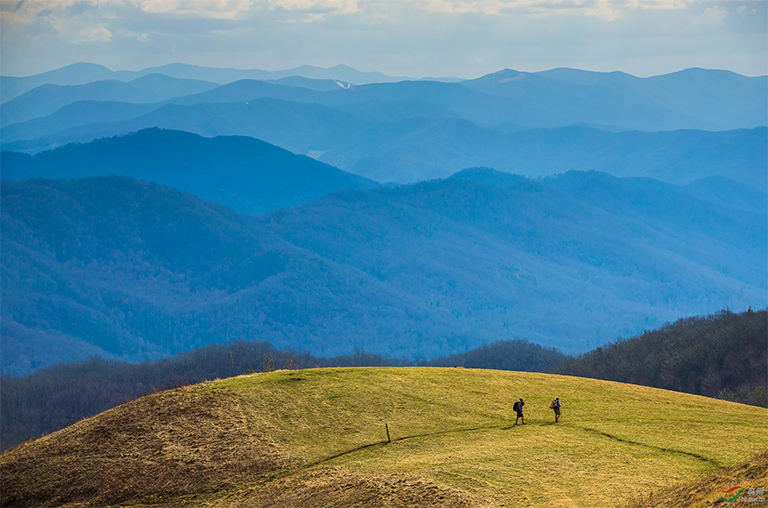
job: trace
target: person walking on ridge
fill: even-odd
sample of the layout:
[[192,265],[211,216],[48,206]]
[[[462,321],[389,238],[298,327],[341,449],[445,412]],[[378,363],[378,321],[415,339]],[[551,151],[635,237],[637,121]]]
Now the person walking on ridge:
[[555,422],[556,424],[559,420],[561,413],[561,402],[559,401],[559,397],[555,397],[557,398],[552,401],[550,408],[554,410],[555,418]]
[[515,424],[516,427],[518,424],[518,420],[522,420],[522,425],[525,425],[524,417],[523,412],[523,407],[525,404],[523,398],[520,398],[519,401],[515,402],[513,406],[513,410],[515,411],[517,416]]

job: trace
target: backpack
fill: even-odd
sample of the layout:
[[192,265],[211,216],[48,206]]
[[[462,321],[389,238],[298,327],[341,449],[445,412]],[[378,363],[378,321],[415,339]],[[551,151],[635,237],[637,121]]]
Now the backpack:
[[519,401],[516,401],[513,406],[513,410],[517,412],[518,412],[521,410],[520,403]]

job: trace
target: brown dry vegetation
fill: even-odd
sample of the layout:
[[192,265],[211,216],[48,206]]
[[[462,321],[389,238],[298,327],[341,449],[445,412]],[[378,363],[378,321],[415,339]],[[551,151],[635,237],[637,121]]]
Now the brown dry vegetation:
[[[764,452],[745,462],[691,482],[685,483],[663,491],[651,493],[638,499],[633,500],[624,508],[666,508],[670,507],[689,508],[700,508],[716,506],[729,506],[723,501],[719,501],[723,497],[730,497],[734,493],[724,494],[725,491],[737,485],[756,488],[761,487],[768,489],[768,452]],[[755,504],[760,506],[765,504]]]
[[245,477],[257,480],[294,466],[299,461],[279,449],[267,437],[253,435],[247,426],[238,398],[224,388],[204,391],[191,387],[163,392],[142,398],[66,428],[61,431],[15,448],[1,456],[3,489],[0,499],[3,506],[55,506],[72,503],[85,503],[96,506],[122,503],[132,500],[152,501],[174,496],[226,489]]
[[[239,398],[229,390],[208,384],[165,391],[145,397],[76,424],[54,434],[24,444],[2,455],[2,506],[153,506],[159,504],[183,507],[301,507],[353,506],[461,508],[480,505],[478,500],[460,490],[435,484],[416,476],[368,473],[341,467],[322,467],[296,471],[305,461],[287,453],[264,435],[256,436],[249,430]],[[292,469],[293,473],[266,483]]]
[[[562,507],[611,507],[623,504],[632,493],[659,492],[647,506],[684,506],[677,501],[701,490],[701,499],[730,487],[733,479],[743,482],[767,477],[765,453],[741,469],[732,467],[766,448],[765,430],[768,410],[650,388],[589,379],[531,373],[429,368],[347,368],[282,371],[237,377],[154,394],[116,408],[0,455],[2,484],[1,506],[167,506],[193,508],[340,507]],[[526,394],[528,426],[515,428],[509,417],[512,394]],[[678,491],[663,491],[664,487],[714,473],[724,466],[712,488],[687,486]],[[552,392],[569,402],[561,422],[555,426],[546,405]],[[393,442],[387,443],[383,423],[388,423]]]
[[481,506],[479,500],[460,490],[439,485],[418,477],[400,474],[383,474],[369,473],[342,467],[326,467],[312,468],[299,474],[280,479],[270,484],[240,491],[211,503],[211,507],[287,508],[362,507],[403,508],[409,507],[438,508],[465,508]]
[[[356,507],[405,508],[484,508],[487,504],[461,490],[444,486],[412,475],[371,473],[338,466],[319,466],[301,470],[269,482],[238,488],[212,495],[183,496],[164,501],[161,505],[177,508],[297,508]],[[147,508],[159,505],[129,503],[132,508]]]

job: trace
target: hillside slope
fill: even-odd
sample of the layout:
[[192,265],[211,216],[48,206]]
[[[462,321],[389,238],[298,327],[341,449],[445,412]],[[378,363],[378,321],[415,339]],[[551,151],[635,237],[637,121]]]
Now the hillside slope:
[[[341,265],[284,241],[249,217],[173,189],[120,177],[104,177],[91,179],[2,183],[2,327],[3,367],[6,373],[23,374],[52,363],[86,358],[97,348],[125,360],[153,359],[212,343],[221,343],[240,338],[265,340],[280,348],[292,347],[324,355],[350,353],[356,348],[412,357],[415,351],[411,336],[434,337],[426,344],[433,355],[466,350],[468,329],[446,310],[436,308],[353,267]],[[84,342],[95,348],[78,347]]]
[[[578,123],[613,125],[652,130],[680,128],[726,129],[766,125],[766,91],[768,80],[765,76],[749,77],[726,71],[697,68],[646,78],[642,78],[619,72],[592,72],[575,69],[555,69],[532,73],[506,69],[477,78],[454,83],[458,87],[470,88],[514,103],[515,107],[509,110],[509,114],[522,120],[524,125],[542,126],[554,121],[559,125]],[[306,65],[281,71],[245,70],[203,67],[177,63],[135,71],[112,71],[100,65],[80,63],[35,76],[25,77],[0,76],[0,88],[5,102],[43,84],[76,85],[102,80],[131,80],[152,74],[161,74],[178,79],[201,80],[223,84],[241,80],[278,80],[291,77],[338,80],[359,85],[407,80],[412,78],[387,76],[378,72],[360,72],[342,64],[326,69]],[[535,115],[537,111],[557,111],[556,115]],[[409,83],[394,85],[410,87]]]
[[410,78],[388,76],[379,72],[362,72],[345,65],[338,65],[328,68],[324,68],[308,65],[277,71],[254,69],[247,70],[230,68],[208,67],[178,63],[173,63],[160,66],[147,68],[137,71],[113,71],[101,65],[81,62],[32,76],[20,77],[0,76],[0,93],[4,102],[35,88],[46,84],[65,85],[80,85],[102,80],[113,80],[130,81],[144,76],[161,74],[165,76],[182,80],[206,81],[223,84],[243,79],[270,79],[275,80],[294,77],[301,77],[316,80],[330,79],[359,84],[379,82],[397,81]]
[[[449,308],[460,321],[478,324],[495,335],[510,333],[569,352],[591,349],[608,336],[628,336],[709,305],[719,299],[729,300],[746,291],[762,303],[765,297],[739,285],[762,286],[766,271],[757,261],[765,259],[765,215],[728,208],[690,197],[677,187],[648,179],[620,179],[599,173],[572,173],[542,181],[517,178],[511,185],[496,186],[470,180],[463,172],[452,178],[372,191],[337,193],[295,209],[284,209],[256,219],[284,239],[334,261],[353,266],[389,284],[409,291],[437,308]],[[636,328],[610,327],[618,315],[655,316],[659,321],[636,319]],[[741,281],[727,291],[717,288],[728,283],[721,277]],[[597,308],[610,309],[611,316],[601,315]],[[677,315],[659,317],[674,307]],[[738,268],[733,262],[737,257],[745,264]]]
[[49,84],[38,87],[1,104],[0,115],[4,126],[49,115],[66,106],[78,101],[86,100],[105,101],[115,101],[131,103],[154,103],[175,97],[198,93],[215,88],[217,84],[195,80],[182,80],[159,74],[154,74],[141,77],[127,83],[115,80],[98,81],[86,84],[65,86]]
[[[629,336],[681,316],[765,306],[766,252],[766,215],[698,200],[677,187],[650,180],[617,179],[603,174],[570,174],[540,182],[519,178],[506,187],[472,181],[465,172],[455,178],[396,188],[341,191],[302,206],[251,218],[162,186],[116,177],[61,181],[4,182],[2,186],[3,326],[15,325],[12,334],[3,333],[4,371],[22,375],[42,366],[52,344],[86,342],[124,360],[151,359],[205,345],[241,338],[266,340],[279,348],[293,348],[321,355],[349,354],[357,348],[382,355],[430,358],[465,351],[496,340],[521,337],[568,352],[584,352],[616,337]],[[88,355],[77,348],[71,348],[73,361]]]
[[768,310],[740,313],[722,312],[712,316],[682,319],[656,330],[645,332],[642,336],[609,344],[575,358],[568,359],[553,369],[556,373],[597,378],[687,392],[713,397],[718,397],[768,407],[768,393],[765,388],[768,377]]
[[385,100],[364,97],[365,102],[325,105],[308,102],[294,102],[290,95],[273,94],[283,99],[245,95],[243,101],[193,104],[137,105],[92,102],[72,104],[47,117],[4,127],[0,132],[5,150],[32,152],[53,148],[71,142],[86,142],[105,136],[121,135],[152,127],[183,130],[207,136],[226,135],[245,135],[259,138],[297,153],[310,153],[326,163],[378,181],[404,183],[447,176],[466,167],[481,166],[532,176],[541,176],[568,170],[600,170],[619,176],[647,176],[678,184],[713,176],[727,177],[764,191],[768,181],[764,169],[768,161],[766,150],[767,128],[711,132],[698,130],[651,132],[612,132],[580,126],[506,131],[505,127],[472,122],[451,111],[446,104],[389,97]]
[[[97,358],[57,365],[20,377],[3,376],[0,380],[4,389],[0,392],[0,451],[35,437],[58,430],[72,423],[161,388],[191,384],[250,373],[286,368],[345,367],[356,366],[424,366],[457,367],[568,374],[657,387],[767,407],[766,386],[768,377],[766,311],[737,314],[724,311],[715,315],[684,319],[625,342],[640,342],[646,345],[623,353],[624,365],[611,360],[615,356],[612,345],[599,348],[600,353],[583,355],[579,360],[522,340],[503,340],[468,351],[426,361],[387,357],[358,351],[351,355],[322,357],[290,350],[278,350],[264,342],[239,340],[222,345],[210,345],[166,359],[137,364]],[[586,358],[596,357],[613,364],[613,369],[575,369],[573,364],[584,364]]]
[[120,175],[164,184],[226,206],[243,213],[258,214],[282,207],[300,205],[339,189],[362,189],[378,186],[366,178],[351,174],[304,156],[297,155],[259,140],[247,137],[226,137],[206,138],[190,133],[152,128],[121,137],[101,139],[84,145],[73,144],[32,156],[11,152],[2,152],[3,178],[7,180],[18,180],[32,178],[79,178],[93,176]]
[[[581,122],[589,122],[606,125],[628,125],[626,120],[630,117],[635,129],[658,130],[674,128],[687,128],[698,123],[697,128],[717,130],[741,127],[766,125],[766,115],[768,80],[766,76],[748,77],[727,71],[693,68],[667,74],[642,78],[621,72],[595,72],[561,68],[542,72],[530,73],[507,69],[462,82],[466,86],[482,92],[505,97],[525,99],[548,104],[561,110],[562,116],[577,115]],[[658,118],[666,119],[667,127],[658,127]]]
[[[125,103],[85,101],[72,104],[47,117],[8,126],[0,130],[3,140],[3,148],[13,151],[36,152],[73,142],[88,142],[101,137],[122,135],[153,127],[184,131],[206,136],[235,135],[255,137],[297,153],[306,153],[311,150],[324,150],[344,144],[359,131],[367,127],[368,123],[351,114],[317,104],[289,102],[270,98],[261,98],[246,102],[184,105],[132,105]],[[82,109],[89,110],[90,121],[83,121]],[[30,141],[17,141],[36,137]]]
[[765,488],[768,483],[768,452],[764,452],[746,461],[704,477],[668,488],[636,496],[621,508],[667,508],[671,506],[682,508],[708,508],[712,506],[727,506],[724,500],[758,503],[762,504],[765,499],[765,494],[750,494],[751,489]]
[[592,128],[574,126],[552,129],[516,130],[510,133],[460,120],[410,121],[376,125],[341,147],[332,147],[319,158],[325,162],[382,182],[391,181],[404,183],[446,176],[466,167],[483,166],[528,176],[544,176],[569,170],[598,170],[622,177],[650,177],[681,185],[705,177],[720,176],[741,182],[764,193],[768,182],[766,174],[768,129],[761,128],[714,132],[699,131],[645,132],[633,131],[612,133]]
[[[250,506],[532,506],[591,507],[614,506],[632,496],[709,474],[746,460],[768,447],[763,430],[768,423],[768,410],[656,389],[587,379],[541,374],[437,368],[349,368],[273,372],[232,378],[148,396],[1,454],[0,460],[5,485],[0,500],[3,506],[107,505]],[[526,398],[526,426],[514,426],[510,414],[513,399]],[[556,395],[564,402],[562,422],[554,425],[548,403]]]
[[22,77],[12,76],[0,76],[0,96],[2,101],[6,102],[28,91],[40,86],[48,84],[67,85],[79,85],[101,80],[115,79],[114,72],[101,65],[82,62],[34,75]]

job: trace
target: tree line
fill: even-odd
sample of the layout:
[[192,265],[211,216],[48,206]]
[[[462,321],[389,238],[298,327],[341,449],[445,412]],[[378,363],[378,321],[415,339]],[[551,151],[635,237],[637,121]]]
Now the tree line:
[[214,379],[279,369],[300,369],[320,367],[379,366],[454,366],[554,373],[603,379],[656,387],[768,407],[768,311],[736,313],[723,311],[713,315],[685,318],[634,338],[607,344],[575,357],[519,339],[498,341],[466,352],[429,360],[388,357],[357,350],[352,354],[325,358],[302,352],[276,349],[267,342],[240,340],[221,345],[211,345],[162,360],[132,363],[96,358],[54,366],[23,377],[0,376],[0,448],[4,450],[33,437],[49,433],[120,404],[152,392]]
[[352,354],[325,358],[302,352],[276,349],[266,342],[237,340],[224,345],[210,345],[163,360],[130,363],[94,357],[86,360],[57,365],[23,377],[0,376],[0,449],[6,449],[33,437],[49,433],[143,395],[161,390],[214,379],[279,369],[300,369],[321,367],[376,366],[454,366],[500,368],[512,370],[545,371],[562,361],[564,355],[558,351],[517,339],[503,341],[461,354],[429,360],[394,358],[358,351]]
[[568,358],[551,370],[556,373],[630,383],[719,398],[768,408],[768,310],[750,311],[742,313],[723,311],[707,316],[685,318],[632,339],[607,344],[574,358]]

